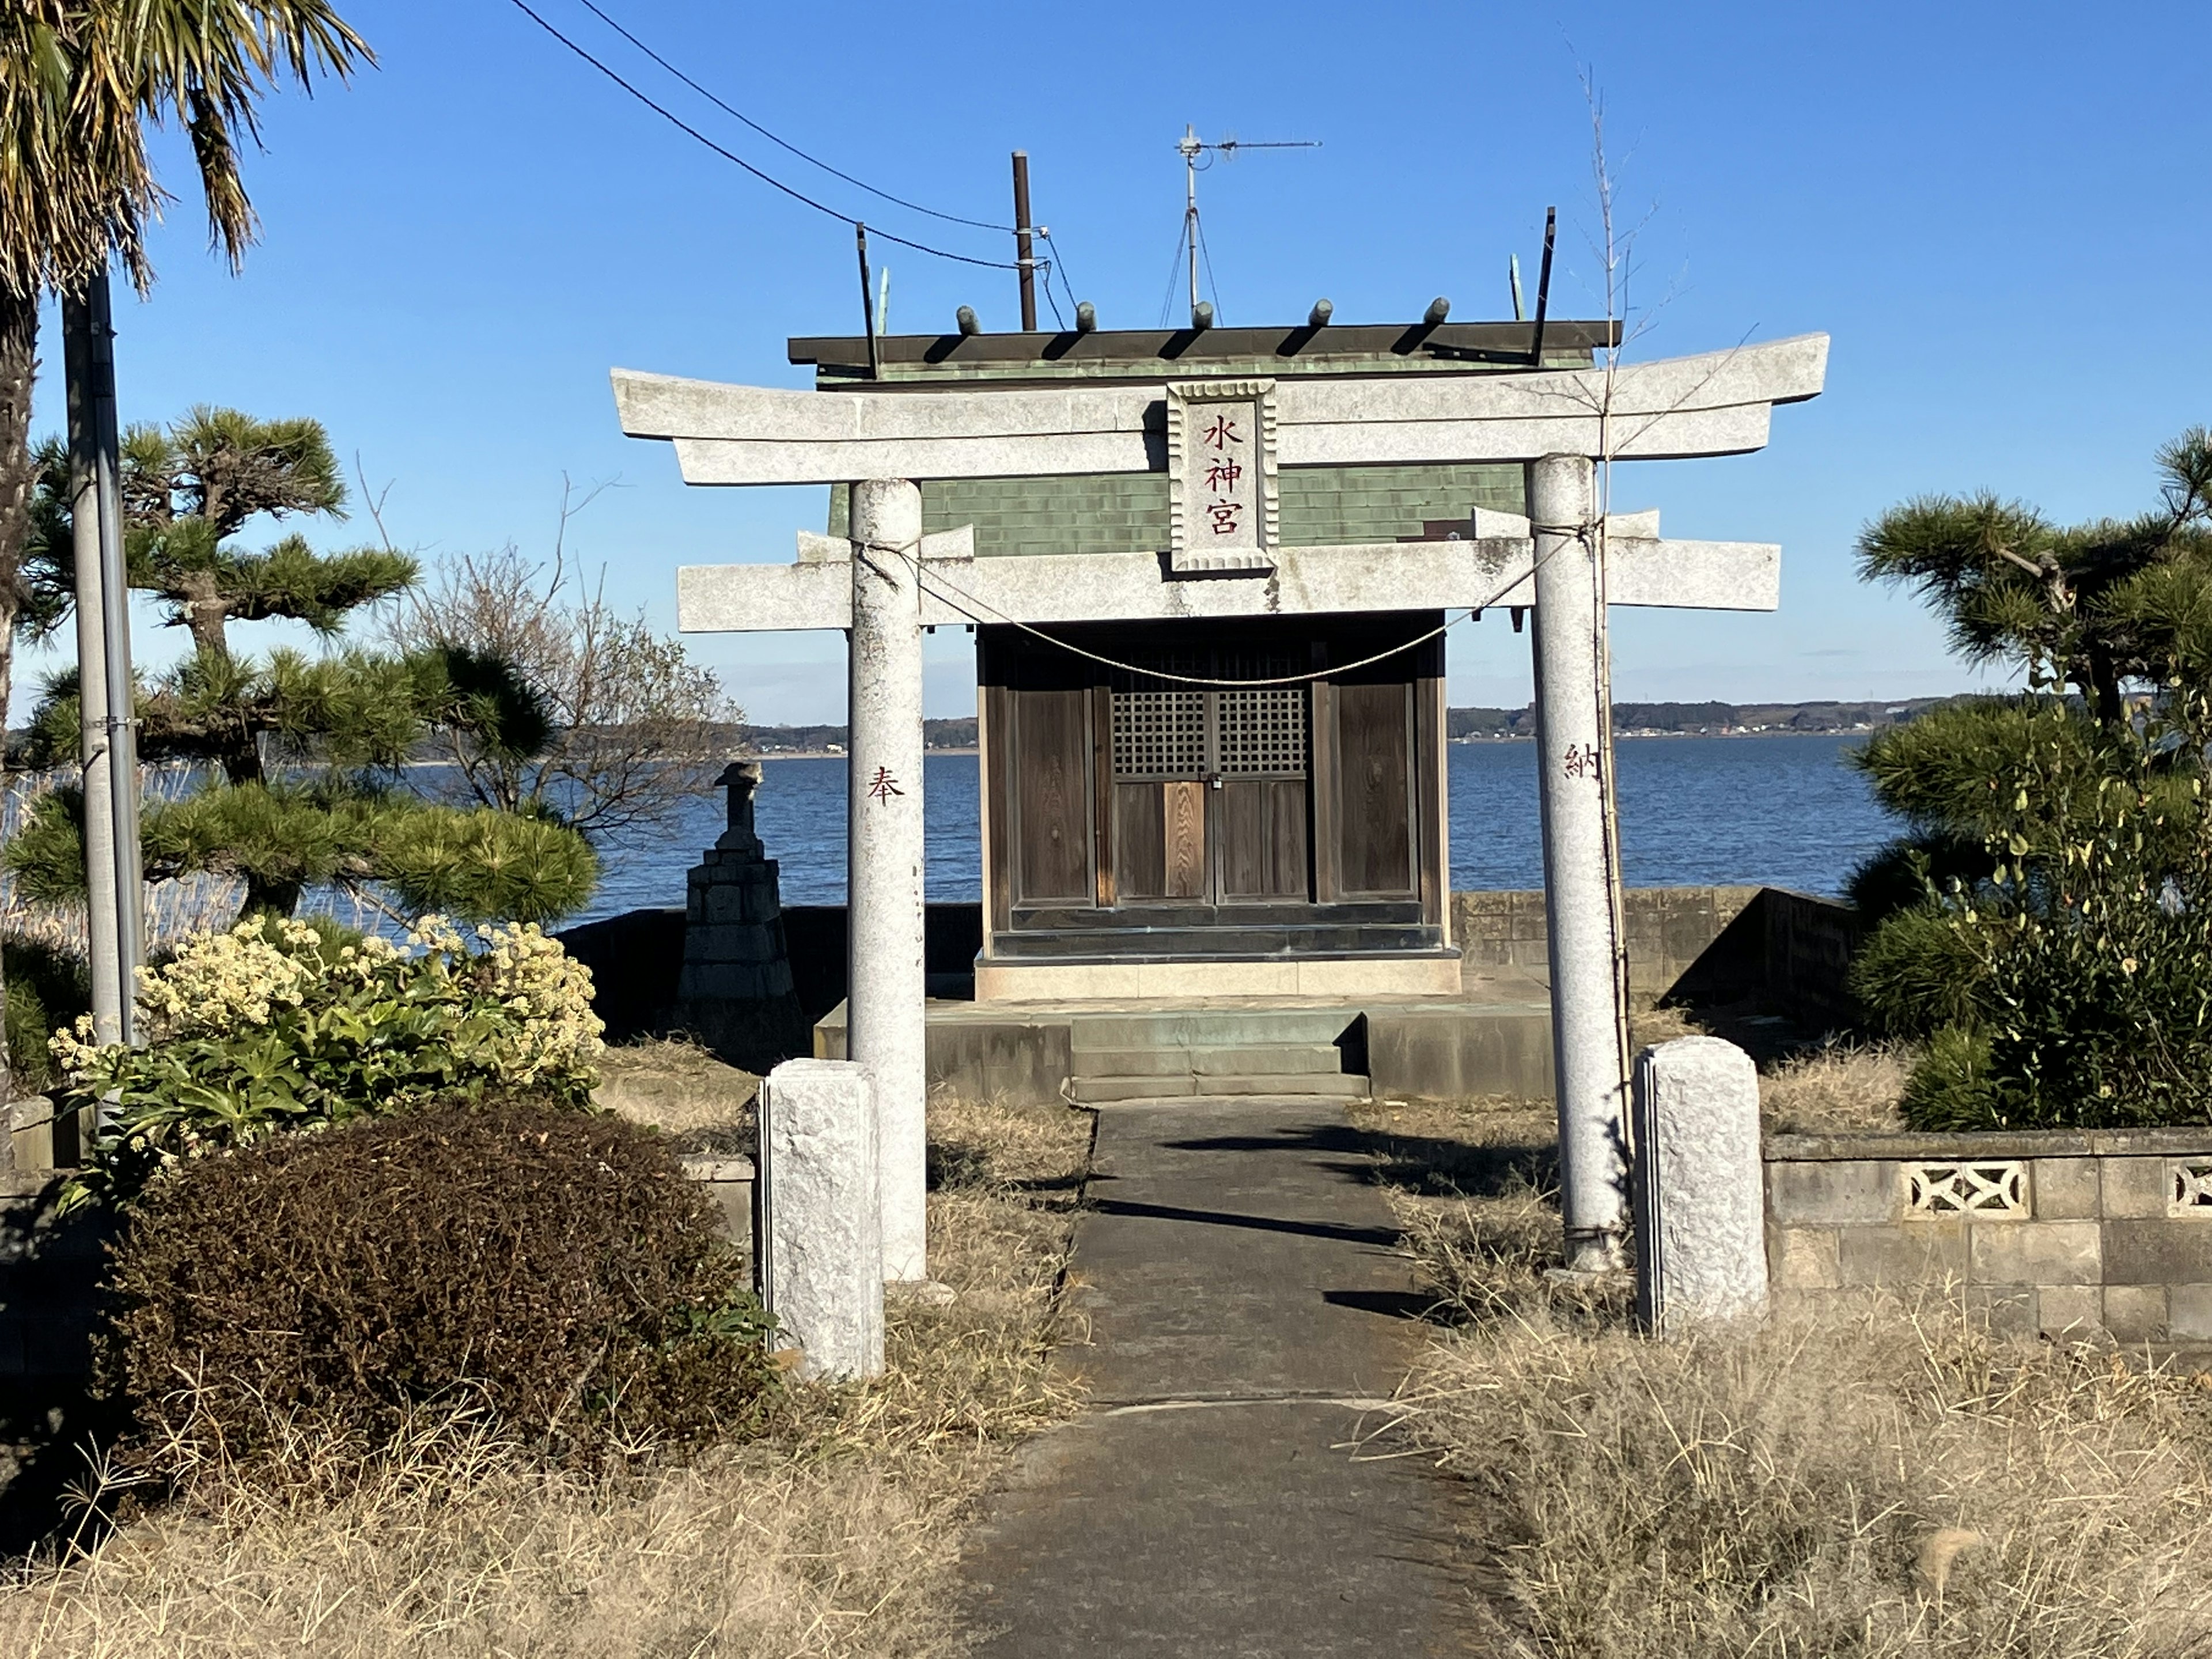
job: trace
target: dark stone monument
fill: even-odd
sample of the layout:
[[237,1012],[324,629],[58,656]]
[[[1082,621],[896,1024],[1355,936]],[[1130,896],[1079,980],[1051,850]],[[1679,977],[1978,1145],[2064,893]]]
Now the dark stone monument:
[[739,760],[727,767],[716,782],[727,790],[727,828],[689,874],[684,949],[673,1022],[731,1063],[763,1073],[782,1059],[811,1054],[811,1034],[795,992],[781,909],[777,861],[767,858],[754,824],[754,795],[763,776],[760,763]]

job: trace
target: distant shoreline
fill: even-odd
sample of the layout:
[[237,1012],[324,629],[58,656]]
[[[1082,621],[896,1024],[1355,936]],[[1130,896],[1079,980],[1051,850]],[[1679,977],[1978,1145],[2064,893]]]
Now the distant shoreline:
[[[776,750],[748,752],[743,758],[762,761],[794,759],[846,759],[849,757],[845,750]],[[926,747],[924,756],[951,755],[975,756],[979,751],[975,746]]]
[[[1844,738],[1869,736],[1883,728],[1870,726],[1806,730],[1784,727],[1738,728],[1723,731],[1686,731],[1647,730],[1615,731],[1614,740],[1658,738]],[[1464,735],[1447,740],[1453,744],[1534,742],[1534,734],[1526,733]]]
[[[1681,732],[1652,730],[1615,732],[1615,740],[1698,738],[1846,738],[1868,736],[1882,728],[1865,726],[1826,730],[1796,730],[1785,727]],[[779,750],[746,753],[744,758],[765,762],[787,760],[843,760],[848,757],[845,750]],[[1504,733],[1463,736],[1447,739],[1453,745],[1534,743],[1533,734]],[[980,750],[974,745],[926,748],[924,756],[976,756]]]

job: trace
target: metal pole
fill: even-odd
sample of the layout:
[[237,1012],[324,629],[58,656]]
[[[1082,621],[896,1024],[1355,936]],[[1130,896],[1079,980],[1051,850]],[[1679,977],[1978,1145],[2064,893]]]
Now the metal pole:
[[106,641],[100,529],[100,447],[94,366],[95,325],[88,298],[64,295],[62,301],[70,453],[82,799],[82,847],[86,867],[88,946],[95,1040],[104,1044],[122,1042],[125,975],[118,947],[116,859],[108,744]]
[[1025,150],[1012,152],[1012,174],[1020,304],[1021,328],[1025,332],[1036,331],[1037,320],[1028,159]]
[[1187,126],[1186,137],[1178,147],[1186,161],[1187,184],[1186,238],[1188,244],[1188,282],[1190,307],[1194,315],[1200,302],[1198,228],[1198,211],[1195,203],[1195,161],[1202,148],[1195,136],[1194,126]]
[[109,280],[104,268],[89,283],[91,408],[98,447],[99,555],[105,631],[106,758],[110,783],[118,965],[121,977],[120,1024],[123,1042],[137,1041],[135,1001],[137,974],[145,960],[139,775],[129,594],[120,485],[119,427],[114,371],[113,337]]
[[871,380],[879,379],[879,363],[877,321],[873,311],[873,297],[872,294],[865,224],[856,222],[855,227],[860,290],[863,304],[864,331],[867,341]]
[[1530,360],[1531,368],[1540,368],[1548,304],[1548,292],[1553,267],[1556,232],[1556,207],[1548,207],[1534,314]]

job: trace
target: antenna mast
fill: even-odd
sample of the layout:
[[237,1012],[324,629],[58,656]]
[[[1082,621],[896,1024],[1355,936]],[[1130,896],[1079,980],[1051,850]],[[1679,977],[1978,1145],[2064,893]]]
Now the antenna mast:
[[1210,143],[1198,139],[1193,125],[1187,124],[1186,133],[1176,146],[1186,164],[1186,205],[1184,234],[1188,247],[1189,301],[1194,316],[1200,303],[1200,265],[1199,211],[1195,196],[1195,174],[1200,168],[1200,156],[1212,153],[1231,159],[1241,149],[1308,148],[1322,148],[1321,141],[1286,141],[1267,142],[1239,141],[1232,137]]

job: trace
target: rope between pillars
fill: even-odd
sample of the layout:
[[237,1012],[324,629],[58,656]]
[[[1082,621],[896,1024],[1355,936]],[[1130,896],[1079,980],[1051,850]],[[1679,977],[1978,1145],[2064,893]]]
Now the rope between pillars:
[[[1518,573],[1483,602],[1413,639],[1356,661],[1310,672],[1255,679],[1231,679],[1186,675],[1133,665],[1073,644],[1005,613],[932,571],[919,556],[920,539],[901,545],[854,541],[856,554],[872,552],[903,559],[915,568],[918,582],[934,584],[934,596],[976,623],[994,622],[1011,626],[1068,653],[1120,672],[1173,683],[1212,689],[1306,684],[1377,664],[1421,646],[1475,617],[1525,578]],[[1542,527],[1542,533],[1567,535],[1587,544],[1597,524],[1574,527]],[[1529,574],[1553,555],[1533,561]],[[870,568],[882,574],[880,567],[869,561]]]

